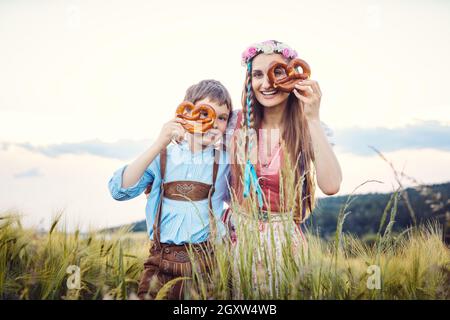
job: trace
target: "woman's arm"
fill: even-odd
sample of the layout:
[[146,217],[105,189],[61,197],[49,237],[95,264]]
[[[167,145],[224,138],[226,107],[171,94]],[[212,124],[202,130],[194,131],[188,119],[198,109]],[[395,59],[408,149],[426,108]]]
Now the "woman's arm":
[[317,182],[319,187],[325,195],[332,195],[338,193],[342,180],[342,172],[339,163],[329,142],[320,123],[320,120],[308,120],[308,124],[314,150]]
[[319,187],[325,195],[331,195],[335,194],[339,191],[342,180],[342,172],[338,161],[321,125],[319,114],[320,104],[322,93],[316,80],[304,80],[295,86],[294,94],[295,94],[304,108],[305,116],[307,119],[314,150],[317,182]]

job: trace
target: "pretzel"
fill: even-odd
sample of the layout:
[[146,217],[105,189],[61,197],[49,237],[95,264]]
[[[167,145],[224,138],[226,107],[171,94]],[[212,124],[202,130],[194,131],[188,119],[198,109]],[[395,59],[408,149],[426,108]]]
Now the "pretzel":
[[[197,106],[187,101],[183,101],[178,107],[176,111],[176,116],[187,121],[186,123],[181,125],[189,132],[192,133],[204,133],[213,127],[215,121],[216,115],[215,111],[210,105],[206,104],[201,104]],[[202,112],[206,114],[206,117],[202,118]],[[190,115],[186,113],[190,111]]]
[[[273,62],[270,66],[268,72],[268,78],[270,83],[274,88],[287,93],[291,92],[299,81],[300,80],[304,80],[309,78],[311,74],[311,70],[308,64],[304,60],[296,58],[290,61],[288,65],[282,62]],[[275,72],[276,68],[282,67],[285,71],[287,76],[281,79],[276,79]],[[295,69],[300,66],[302,69],[302,73],[300,73]]]

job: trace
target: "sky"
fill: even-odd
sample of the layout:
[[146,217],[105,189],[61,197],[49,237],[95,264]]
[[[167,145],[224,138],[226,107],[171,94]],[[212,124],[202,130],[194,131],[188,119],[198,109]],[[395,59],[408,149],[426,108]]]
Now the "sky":
[[249,44],[274,38],[289,43],[311,67],[313,79],[318,81],[323,93],[319,117],[332,131],[333,148],[342,168],[344,180],[338,195],[348,194],[367,179],[383,182],[365,184],[358,192],[389,192],[395,187],[395,180],[388,164],[381,159],[370,146],[379,150],[400,170],[424,183],[439,183],[450,181],[450,97],[448,93],[450,79],[450,3],[446,1],[307,1],[289,0],[275,6],[272,1],[106,1],[41,1],[1,0],[0,5],[0,210],[22,213],[24,225],[47,228],[52,216],[63,210],[68,227],[97,228],[117,225],[144,219],[145,196],[126,202],[113,201],[106,184],[114,171],[130,162],[152,144],[164,122],[171,118],[187,87],[203,79],[218,79],[229,89],[236,109],[240,108],[239,102],[245,71],[240,62],[240,54]]

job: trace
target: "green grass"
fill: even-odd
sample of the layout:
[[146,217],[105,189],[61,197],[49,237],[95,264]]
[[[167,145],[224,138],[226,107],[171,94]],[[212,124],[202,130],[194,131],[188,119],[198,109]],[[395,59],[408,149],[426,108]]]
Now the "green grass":
[[[118,299],[126,299],[131,297],[136,290],[148,244],[145,235],[139,238],[123,229],[112,235],[100,234],[93,232],[83,235],[78,231],[71,233],[57,227],[59,217],[55,219],[53,227],[48,233],[42,234],[37,231],[23,228],[17,215],[1,214],[0,219],[0,299],[101,299],[105,298]],[[81,283],[80,289],[68,290],[66,285],[69,275],[66,270],[71,264],[80,267]]]
[[[237,249],[226,242],[216,244],[216,253],[211,259],[212,273],[206,277],[193,273],[191,287],[187,294],[190,299],[228,299],[232,298],[253,299],[449,299],[450,287],[450,250],[442,243],[441,232],[437,226],[432,224],[411,229],[399,235],[392,235],[387,231],[377,237],[377,241],[370,245],[349,234],[338,234],[339,246],[336,241],[327,242],[310,232],[306,233],[309,248],[300,254],[294,255],[287,245],[283,247],[282,258],[276,261],[274,253],[267,252],[265,243],[259,243],[257,234],[246,225],[239,229],[240,237]],[[82,235],[78,232],[69,233],[58,227],[58,219],[50,232],[43,234],[22,227],[19,216],[2,214],[0,220],[0,299],[134,299],[144,260],[147,256],[149,244],[146,234],[131,234],[125,229],[110,235],[93,232]],[[369,275],[367,271],[369,265],[379,265],[381,272],[381,289],[369,290],[366,285]],[[66,285],[69,275],[66,268],[71,265],[80,267],[81,285],[79,289],[68,289]],[[255,253],[259,251],[262,256],[262,264],[255,267]],[[278,290],[269,290],[271,282],[278,282]],[[252,277],[257,277],[257,286],[251,281]],[[267,269],[272,271],[273,277],[268,277]],[[164,298],[164,291],[158,296]]]

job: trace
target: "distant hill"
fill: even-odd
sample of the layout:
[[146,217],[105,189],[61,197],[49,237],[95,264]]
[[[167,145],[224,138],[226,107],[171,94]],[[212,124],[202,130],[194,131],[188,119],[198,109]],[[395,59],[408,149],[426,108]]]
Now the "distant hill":
[[[355,195],[351,203],[345,212],[350,212],[345,221],[343,227],[343,231],[352,233],[360,237],[377,233],[383,212],[392,194],[393,193],[369,193]],[[445,219],[445,213],[450,211],[450,202],[449,198],[450,190],[450,182],[448,183],[421,186],[421,191],[416,188],[406,188],[406,195],[415,214],[417,223],[421,224],[432,219],[439,219],[443,224]],[[321,236],[327,238],[333,235],[336,229],[338,213],[345,204],[348,199],[349,195],[333,196],[318,199],[316,207],[308,220],[305,224],[307,228],[311,228],[318,231]],[[404,199],[400,195],[398,205],[398,209],[393,230],[398,232],[414,224]],[[146,226],[145,220],[130,224],[131,231],[136,232],[146,232]],[[121,227],[117,227],[103,230],[107,232],[116,230]]]
[[[346,212],[350,212],[346,218],[343,227],[343,231],[352,233],[361,237],[368,234],[374,234],[378,232],[382,215],[392,193],[370,193],[364,194],[356,195],[354,200],[347,209]],[[449,200],[450,188],[450,183],[421,186],[422,190],[416,190],[419,188],[407,188],[405,193],[416,218],[417,224],[422,224],[433,219],[437,219],[443,224],[445,219],[445,213],[450,211],[450,204]],[[344,196],[330,197],[319,199],[316,207],[307,224],[311,227],[318,230],[321,236],[326,237],[333,235],[336,229],[337,219],[338,213],[348,199],[348,195]],[[393,230],[398,232],[407,228],[413,225],[413,219],[404,198],[400,195],[398,203],[394,226]]]

